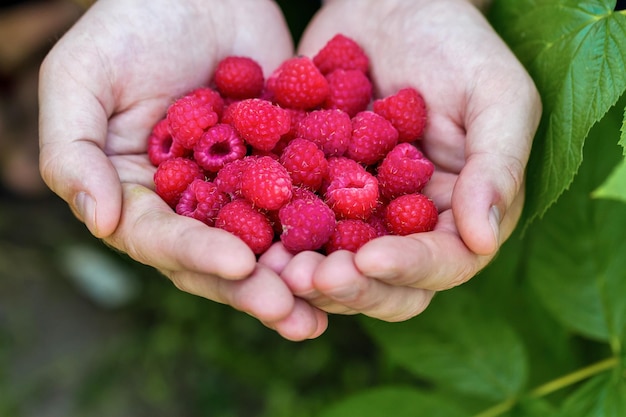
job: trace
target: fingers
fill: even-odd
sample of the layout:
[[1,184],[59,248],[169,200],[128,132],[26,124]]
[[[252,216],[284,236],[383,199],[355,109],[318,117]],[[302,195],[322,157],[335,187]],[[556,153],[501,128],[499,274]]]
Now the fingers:
[[289,340],[297,341],[319,337],[326,330],[328,323],[326,314],[300,299],[295,298],[280,278],[269,269],[259,265],[246,280],[229,281],[217,276],[202,274],[186,271],[163,271],[180,290],[231,306],[236,309],[247,313],[261,321],[266,326],[276,331],[283,337]]
[[131,184],[123,184],[124,208],[119,225],[113,234],[105,239],[108,244],[126,253],[134,259],[162,270],[173,271],[187,270],[193,272],[216,275],[229,279],[241,279],[251,274],[255,267],[256,258],[243,241],[223,230],[209,227],[197,220],[176,214],[152,191],[142,186]]
[[421,313],[428,305],[434,295],[434,291],[417,288],[405,287],[390,285],[382,280],[374,279],[363,274],[357,267],[354,261],[355,256],[352,252],[344,251],[338,251],[331,254],[318,266],[313,277],[313,284],[318,291],[335,303],[368,316],[391,322],[407,320]]

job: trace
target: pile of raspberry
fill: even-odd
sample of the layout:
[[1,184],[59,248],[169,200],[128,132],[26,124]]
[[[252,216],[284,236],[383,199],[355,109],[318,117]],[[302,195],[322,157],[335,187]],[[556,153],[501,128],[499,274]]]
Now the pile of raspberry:
[[278,239],[293,253],[310,250],[328,254],[338,250],[356,251],[371,239],[388,234],[405,235],[433,230],[438,220],[437,206],[421,192],[433,174],[434,164],[418,149],[427,119],[427,110],[422,95],[412,87],[402,88],[392,95],[375,100],[369,73],[369,58],[357,42],[338,33],[314,57],[296,56],[286,60],[266,80],[259,64],[250,57],[230,56],[220,61],[206,86],[199,87],[174,101],[163,118],[154,126],[148,141],[148,156],[156,168],[154,179],[156,193],[178,214],[194,218],[209,226],[223,229],[239,237],[257,254],[262,254]]

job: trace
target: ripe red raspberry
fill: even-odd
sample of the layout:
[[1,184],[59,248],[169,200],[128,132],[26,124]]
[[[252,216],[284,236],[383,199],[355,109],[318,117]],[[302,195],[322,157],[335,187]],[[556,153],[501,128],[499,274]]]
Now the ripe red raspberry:
[[277,210],[285,204],[291,199],[293,184],[288,172],[279,162],[268,156],[262,156],[251,160],[245,168],[242,174],[241,181],[241,191],[242,195],[257,207],[268,210]]
[[188,152],[183,146],[173,140],[168,128],[168,122],[165,117],[155,124],[149,136],[147,150],[148,156],[151,162],[155,166],[157,166],[164,161],[172,158],[185,156]]
[[398,132],[388,120],[381,116],[371,111],[364,111],[357,114],[352,120],[352,132],[351,139],[346,154],[350,158],[358,162],[368,165],[374,164],[383,159],[386,154],[398,143]]
[[219,191],[215,184],[201,179],[195,179],[187,188],[183,193],[175,209],[176,213],[197,219],[210,226],[214,226],[215,219],[219,211],[229,200],[227,195]]
[[348,173],[352,173],[349,175],[355,175],[366,174],[367,172],[364,166],[349,158],[345,157],[330,157],[328,160],[328,173],[321,186],[318,192],[322,195],[325,195],[331,181],[338,175],[345,175]]
[[268,85],[274,100],[282,107],[307,110],[315,108],[323,104],[329,94],[329,87],[326,79],[308,57],[300,56],[287,59],[276,71],[272,80],[271,84]]
[[244,171],[247,167],[252,157],[248,156],[241,159],[235,160],[224,165],[218,172],[214,180],[216,185],[220,191],[228,195],[233,199],[241,196],[241,179]]
[[310,140],[318,146],[324,153],[327,157],[342,156],[348,148],[352,132],[352,124],[350,116],[344,111],[337,109],[323,109],[309,112],[300,122],[296,129],[296,136]]
[[247,99],[229,105],[229,113],[234,127],[244,140],[252,147],[264,151],[269,151],[273,149],[283,135],[290,131],[291,125],[290,112],[265,100],[259,99]]
[[411,234],[430,231],[434,229],[438,220],[438,211],[433,201],[423,194],[419,193],[402,195],[388,203],[385,213],[385,218],[386,226],[391,234],[403,236]]
[[216,218],[215,223],[215,227],[228,231],[241,239],[256,254],[261,254],[267,250],[272,244],[274,237],[274,231],[270,222],[266,215],[253,206],[249,201],[243,199],[239,199],[230,202],[223,206]]
[[326,43],[317,53],[313,58],[313,61],[323,74],[327,74],[337,69],[355,69],[367,74],[369,67],[369,58],[359,44],[352,39],[342,34],[337,34]]
[[208,129],[200,138],[194,147],[193,152],[194,158],[201,167],[210,172],[217,172],[227,163],[244,157],[247,151],[246,145],[243,140],[237,133],[232,126],[219,123]]
[[190,159],[182,157],[178,157],[164,161],[158,166],[154,175],[155,191],[170,207],[175,208],[182,194],[195,179],[204,179],[204,175],[203,171],[196,162]]
[[335,230],[324,247],[326,254],[329,254],[338,250],[346,250],[354,252],[358,251],[364,244],[379,236],[376,230],[372,225],[361,220],[352,219],[338,221]]
[[300,138],[296,138],[289,143],[281,155],[279,161],[285,168],[290,175],[294,185],[305,187],[314,191],[318,190],[327,174],[328,170],[328,163],[323,152],[313,142]]
[[408,143],[400,143],[387,154],[377,169],[377,175],[381,195],[389,200],[405,194],[410,194],[420,192],[429,181],[434,171],[434,164],[422,154],[423,153],[412,144]]
[[326,201],[336,214],[338,219],[368,219],[377,205],[379,192],[377,179],[371,174],[363,170],[362,172],[356,171],[348,171],[334,175],[331,179],[325,194]]
[[280,238],[286,249],[294,253],[296,253],[307,250],[316,250],[321,248],[327,242],[334,230],[336,222],[334,212],[319,198],[302,198],[291,201],[279,210],[279,217],[282,228],[282,232]]
[[218,116],[218,118],[222,116],[223,110],[225,105],[223,97],[221,96],[219,92],[209,87],[199,87],[186,94],[188,96],[193,97],[199,100],[203,104],[213,110]]
[[213,110],[212,106],[205,105],[202,100],[191,95],[186,95],[176,100],[168,109],[167,116],[170,132],[174,140],[178,142],[186,149],[192,149],[195,144],[206,130],[217,123],[219,118],[218,114]]
[[412,142],[422,137],[427,120],[427,110],[425,102],[421,94],[415,88],[406,88],[399,90],[396,94],[380,99],[373,101],[373,111],[389,120],[398,131],[400,142]]
[[252,58],[243,56],[228,56],[219,62],[214,73],[213,80],[218,91],[225,97],[239,99],[255,98],[260,96],[263,90],[265,81],[261,66]]
[[358,70],[351,70],[337,69],[330,73],[326,77],[329,84],[330,93],[323,106],[324,108],[331,109],[337,108],[343,110],[352,117],[362,111],[366,110],[372,99],[372,95],[373,87],[368,77],[362,72]]

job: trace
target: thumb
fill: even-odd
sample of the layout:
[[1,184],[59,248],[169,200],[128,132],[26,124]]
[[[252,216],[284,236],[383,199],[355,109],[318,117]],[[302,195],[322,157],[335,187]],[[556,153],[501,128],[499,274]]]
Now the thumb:
[[509,237],[516,225],[522,210],[524,198],[524,177],[533,137],[539,122],[541,111],[541,101],[532,83],[520,83],[516,86],[529,86],[525,89],[518,87],[514,93],[501,95],[501,101],[480,107],[480,97],[474,112],[475,116],[467,126],[466,163],[460,173],[452,194],[452,208],[456,223],[461,237],[470,250],[480,255],[494,255],[501,243]]
[[[106,140],[107,124],[106,112],[95,96],[71,82],[59,83],[58,76],[54,83],[49,78],[49,72],[43,70],[39,87],[40,170],[41,176],[49,188],[68,203],[77,217],[84,222],[92,234],[100,238],[105,237],[114,232],[120,219],[122,200],[122,190],[117,172],[102,149]],[[73,91],[72,95],[66,92]]]

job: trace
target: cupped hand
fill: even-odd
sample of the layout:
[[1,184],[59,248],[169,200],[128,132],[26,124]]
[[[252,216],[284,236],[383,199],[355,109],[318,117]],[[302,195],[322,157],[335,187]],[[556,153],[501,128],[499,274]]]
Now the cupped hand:
[[445,290],[466,282],[491,261],[504,241],[510,236],[520,216],[524,198],[524,173],[532,141],[541,114],[541,103],[534,84],[524,69],[477,8],[466,0],[389,0],[328,0],[303,35],[299,49],[300,54],[312,56],[337,32],[357,40],[371,59],[371,75],[379,97],[390,95],[409,85],[423,93],[428,109],[428,124],[420,146],[436,166],[436,172],[424,192],[434,200],[441,214],[435,231],[405,237],[387,236],[370,241],[356,253],[340,251],[325,256],[310,251],[291,256],[278,244],[263,256],[262,262],[282,275],[294,293],[328,312],[349,314],[360,313],[388,321],[401,321],[417,315],[427,307],[436,291]]
[[256,258],[243,242],[224,231],[207,227],[196,220],[177,215],[152,191],[154,170],[146,155],[146,141],[151,128],[163,116],[169,104],[182,94],[208,82],[218,60],[228,55],[246,55],[258,60],[267,74],[293,53],[293,45],[283,17],[275,3],[268,0],[226,0],[173,2],[169,1],[102,0],[95,3],[68,33],[59,40],[42,64],[40,75],[40,170],[47,185],[65,201],[94,235],[138,261],[159,269],[182,290],[233,306],[254,316],[289,339],[299,340],[320,335],[326,327],[326,314],[295,297],[274,271],[256,262]]

